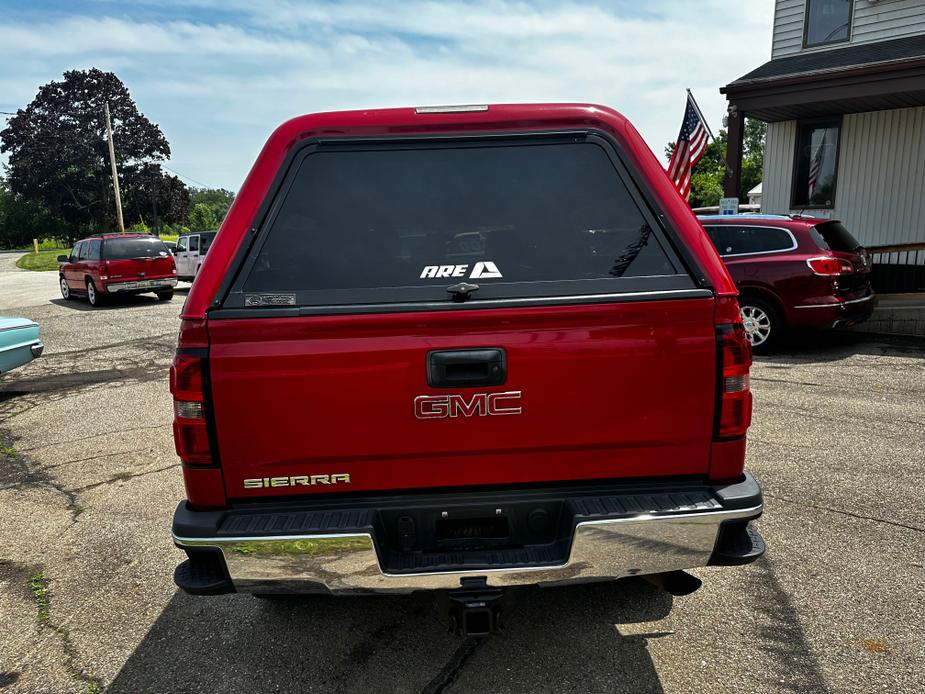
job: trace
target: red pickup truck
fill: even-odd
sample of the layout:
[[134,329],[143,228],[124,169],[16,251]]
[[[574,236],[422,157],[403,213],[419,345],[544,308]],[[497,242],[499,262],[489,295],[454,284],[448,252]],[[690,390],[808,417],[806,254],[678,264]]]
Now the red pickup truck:
[[188,556],[175,573],[176,584],[191,594],[402,593],[425,589],[449,591],[456,627],[469,635],[495,630],[503,587],[647,576],[679,595],[700,584],[685,568],[750,563],[764,552],[764,542],[749,524],[763,512],[760,487],[744,469],[745,435],[751,419],[750,352],[732,281],[707,235],[630,122],[610,108],[578,104],[415,108],[317,114],[292,119],[271,135],[222,225],[185,304],[171,384],[175,407],[174,433],[188,495],[174,513],[173,540]]

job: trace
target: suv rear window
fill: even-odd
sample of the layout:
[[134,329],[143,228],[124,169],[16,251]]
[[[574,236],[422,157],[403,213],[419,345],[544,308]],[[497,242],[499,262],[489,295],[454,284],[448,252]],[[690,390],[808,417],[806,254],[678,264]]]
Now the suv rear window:
[[[688,288],[694,285],[653,231],[630,189],[606,150],[596,143],[571,141],[564,143],[443,146],[314,151],[295,163],[264,229],[234,291],[245,293],[244,305],[267,305],[250,299],[250,294],[280,293],[283,299],[266,302],[305,305],[447,300],[446,287],[462,281],[480,285],[476,299],[602,293],[653,288],[624,286],[633,278],[660,278],[657,288]],[[240,296],[225,305],[241,305]]]
[[775,227],[726,225],[707,226],[708,235],[721,256],[742,255],[788,251],[797,247],[794,238],[786,229]]
[[840,222],[826,222],[815,226],[811,230],[811,234],[814,240],[821,249],[842,252],[855,252],[862,246],[845,227]]
[[105,259],[114,260],[155,257],[168,256],[168,250],[161,240],[154,238],[143,237],[145,238],[123,238],[105,239],[103,245],[103,255]]

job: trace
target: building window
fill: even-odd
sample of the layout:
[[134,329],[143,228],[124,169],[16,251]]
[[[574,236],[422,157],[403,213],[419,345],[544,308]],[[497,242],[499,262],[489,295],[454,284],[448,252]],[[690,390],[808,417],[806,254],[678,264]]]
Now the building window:
[[798,126],[792,205],[792,209],[809,208],[834,208],[837,172],[840,122],[825,122],[803,123]]
[[846,41],[849,39],[853,4],[853,0],[807,0],[806,5],[804,36],[804,47],[810,47]]

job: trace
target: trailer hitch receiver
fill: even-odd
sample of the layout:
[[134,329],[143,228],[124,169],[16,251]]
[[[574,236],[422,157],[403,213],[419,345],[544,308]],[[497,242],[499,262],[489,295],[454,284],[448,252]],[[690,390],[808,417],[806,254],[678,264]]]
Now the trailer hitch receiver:
[[502,601],[503,592],[499,589],[488,587],[486,577],[474,577],[461,579],[461,588],[449,592],[449,609],[451,621],[451,630],[464,636],[481,637],[499,633],[501,629]]

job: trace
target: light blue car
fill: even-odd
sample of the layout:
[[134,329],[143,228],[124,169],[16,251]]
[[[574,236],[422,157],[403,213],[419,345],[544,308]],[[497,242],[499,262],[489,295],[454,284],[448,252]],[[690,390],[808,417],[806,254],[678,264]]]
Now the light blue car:
[[33,321],[25,318],[7,317],[0,317],[0,375],[13,369],[26,364],[43,354],[44,346],[39,336],[39,325]]

